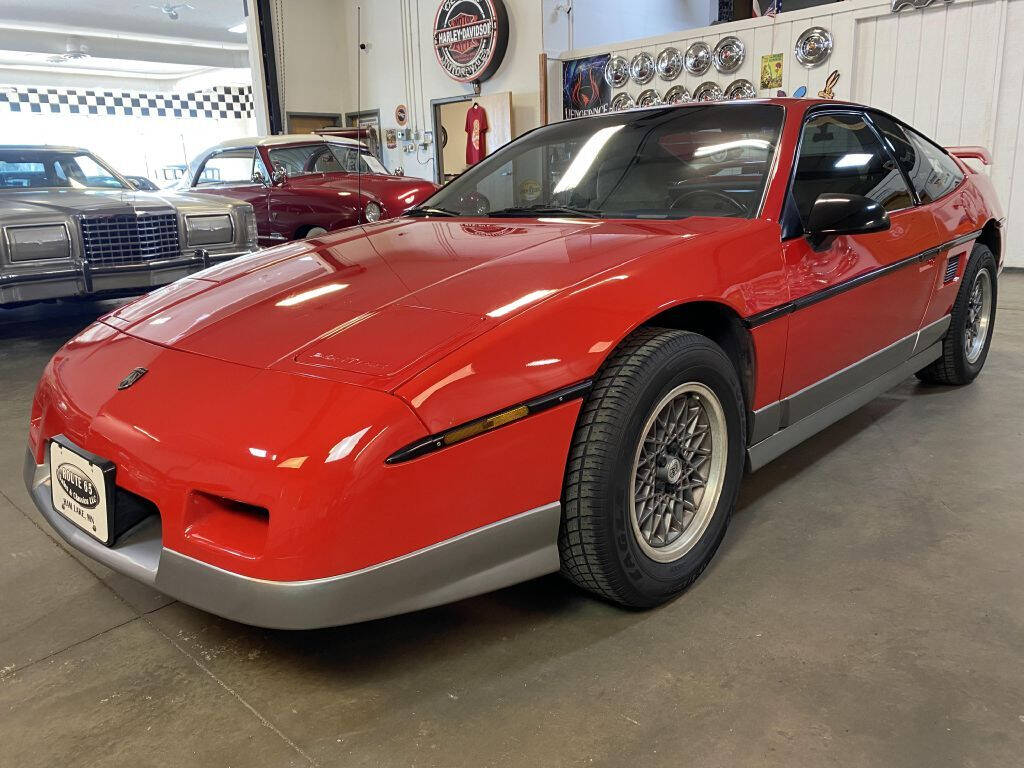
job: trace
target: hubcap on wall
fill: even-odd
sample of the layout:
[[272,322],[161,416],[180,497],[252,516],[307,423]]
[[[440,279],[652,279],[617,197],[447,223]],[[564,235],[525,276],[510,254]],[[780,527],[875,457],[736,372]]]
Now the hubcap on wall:
[[706,386],[697,382],[688,382],[673,389],[654,408],[643,429],[635,455],[631,478],[630,517],[636,539],[647,556],[659,562],[671,562],[685,555],[698,541],[710,522],[723,487],[728,449],[728,435],[723,408],[716,395]]
[[965,334],[965,350],[967,361],[971,364],[975,364],[982,354],[987,339],[992,309],[992,279],[988,269],[981,269],[975,277],[968,300],[968,313]]

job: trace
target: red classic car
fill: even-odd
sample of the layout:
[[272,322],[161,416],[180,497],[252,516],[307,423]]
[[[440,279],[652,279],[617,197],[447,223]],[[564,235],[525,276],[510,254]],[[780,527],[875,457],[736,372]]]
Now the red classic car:
[[224,195],[250,203],[256,214],[260,244],[265,246],[313,236],[361,223],[391,218],[418,204],[435,192],[438,186],[423,179],[391,175],[367,147],[351,138],[298,134],[229,140],[207,150],[192,164],[186,184],[191,191]]
[[97,560],[199,608],[255,625],[296,628],[353,622],[443,603],[558,570],[576,584],[623,606],[650,607],[677,595],[698,577],[721,543],[743,477],[912,374],[926,382],[965,385],[979,375],[989,351],[1003,251],[1002,215],[988,178],[899,120],[873,109],[829,101],[773,99],[653,108],[566,121],[534,130],[498,151],[403,217],[262,251],[202,272],[109,313],[68,343],[44,370],[31,414],[25,482],[41,513],[70,544]]

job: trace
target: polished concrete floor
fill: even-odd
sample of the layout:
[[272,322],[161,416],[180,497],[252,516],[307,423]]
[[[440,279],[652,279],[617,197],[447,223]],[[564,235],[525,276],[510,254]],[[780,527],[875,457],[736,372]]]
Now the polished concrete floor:
[[1021,766],[1024,759],[1024,275],[1007,275],[1002,282],[996,337],[985,373],[967,389],[923,388],[913,378],[748,479],[731,528],[714,563],[688,593],[658,611],[627,612],[587,598],[555,576],[414,615],[332,630],[287,633],[248,628],[175,603],[68,552],[32,507],[20,482],[26,422],[36,378],[53,350],[110,305],[50,306],[0,312],[0,765],[9,766],[530,766],[922,766]]

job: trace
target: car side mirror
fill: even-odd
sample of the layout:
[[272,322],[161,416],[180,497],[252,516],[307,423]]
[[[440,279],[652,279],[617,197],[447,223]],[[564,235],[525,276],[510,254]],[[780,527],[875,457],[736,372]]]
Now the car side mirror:
[[841,235],[863,234],[888,230],[890,226],[890,220],[883,206],[877,202],[861,195],[838,193],[822,193],[816,199],[808,216],[804,234],[816,250],[836,236]]
[[252,173],[251,181],[255,184],[267,185],[267,181],[262,172],[257,170]]
[[273,183],[278,185],[283,184],[287,181],[288,177],[287,171],[283,167],[278,167],[273,171],[272,178]]

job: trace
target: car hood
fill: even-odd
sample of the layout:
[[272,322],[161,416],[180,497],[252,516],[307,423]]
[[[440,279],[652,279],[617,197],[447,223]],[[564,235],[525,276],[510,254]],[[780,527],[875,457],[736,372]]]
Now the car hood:
[[22,216],[39,218],[39,216],[66,217],[77,214],[110,214],[146,211],[167,211],[175,209],[203,209],[216,208],[222,210],[231,207],[231,202],[205,195],[107,189],[28,189],[24,190],[5,190],[0,193],[0,217],[6,218]]
[[679,222],[623,222],[579,220],[518,221],[422,219],[399,219],[276,247],[220,265],[159,290],[104,317],[102,321],[129,334],[168,347],[258,368],[284,369],[389,390],[465,342],[537,304],[646,254],[740,222],[708,219]]

